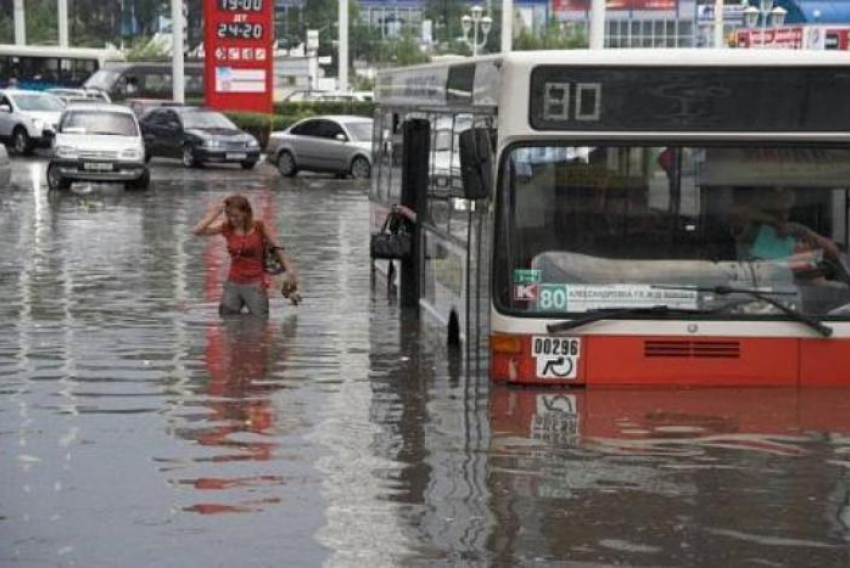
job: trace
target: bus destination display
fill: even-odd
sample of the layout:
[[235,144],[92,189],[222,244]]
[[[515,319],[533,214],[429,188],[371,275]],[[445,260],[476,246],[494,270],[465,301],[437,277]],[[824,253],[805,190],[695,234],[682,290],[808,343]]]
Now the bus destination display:
[[849,132],[850,126],[850,75],[846,69],[829,67],[790,68],[740,67],[719,68],[685,67],[644,68],[539,66],[531,73],[529,123],[536,130],[680,132]]

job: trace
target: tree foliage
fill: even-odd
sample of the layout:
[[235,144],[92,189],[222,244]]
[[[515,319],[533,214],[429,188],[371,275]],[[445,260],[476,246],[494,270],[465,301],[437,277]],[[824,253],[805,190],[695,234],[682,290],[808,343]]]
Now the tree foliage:
[[552,22],[541,32],[524,30],[513,40],[513,49],[517,51],[525,51],[551,49],[555,50],[562,49],[578,49],[587,47],[588,43],[587,38],[582,32],[576,32],[569,29],[562,29],[561,25],[557,22]]

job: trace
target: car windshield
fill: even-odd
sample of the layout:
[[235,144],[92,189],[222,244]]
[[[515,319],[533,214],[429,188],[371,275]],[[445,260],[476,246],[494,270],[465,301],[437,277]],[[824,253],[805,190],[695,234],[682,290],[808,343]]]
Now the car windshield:
[[349,122],[345,124],[355,141],[367,142],[372,140],[373,123],[370,121],[365,121],[361,122]]
[[16,94],[11,96],[19,108],[24,111],[35,111],[58,112],[62,110],[63,106],[60,99],[51,95],[33,94]]
[[211,128],[238,129],[226,116],[219,113],[213,112],[188,112],[181,115],[182,120],[185,129],[202,128]]
[[96,135],[106,135],[134,137],[139,135],[137,126],[132,116],[126,113],[95,111],[75,111],[68,111],[64,116],[60,128],[61,132],[66,133]]
[[84,87],[88,89],[97,89],[106,91],[110,91],[121,76],[121,72],[119,71],[107,69],[101,69],[93,74],[85,83]]
[[514,148],[501,164],[495,294],[498,308],[511,314],[548,316],[610,308],[665,306],[678,309],[718,310],[741,317],[776,316],[778,312],[766,304],[716,291],[720,287],[748,288],[770,293],[791,307],[816,316],[850,317],[850,276],[847,265],[850,150],[818,148],[623,146],[537,146]]

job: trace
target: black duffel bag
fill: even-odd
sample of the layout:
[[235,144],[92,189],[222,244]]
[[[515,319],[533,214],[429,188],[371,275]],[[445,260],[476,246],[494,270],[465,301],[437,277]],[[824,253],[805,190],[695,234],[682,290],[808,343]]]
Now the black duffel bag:
[[396,260],[405,260],[410,258],[412,253],[412,235],[406,223],[406,219],[395,213],[390,213],[385,220],[380,232],[371,235],[370,248],[370,254],[373,259]]

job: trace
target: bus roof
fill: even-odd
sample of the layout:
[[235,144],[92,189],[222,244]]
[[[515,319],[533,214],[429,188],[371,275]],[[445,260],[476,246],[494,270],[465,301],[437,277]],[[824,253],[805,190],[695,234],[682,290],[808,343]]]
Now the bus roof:
[[570,66],[683,67],[781,67],[850,66],[846,52],[766,49],[607,49],[603,50],[569,50],[512,52],[507,55],[494,55],[386,70],[378,73],[376,85],[376,100],[383,105],[405,107],[497,107],[499,102],[500,77],[506,70],[529,71],[534,67],[546,65]]
[[24,46],[8,44],[0,44],[0,56],[25,57],[61,58],[84,59],[96,59],[102,62],[107,60],[116,59],[122,59],[123,55],[119,50],[112,48],[93,48],[71,47],[47,46],[34,46],[30,45]]

